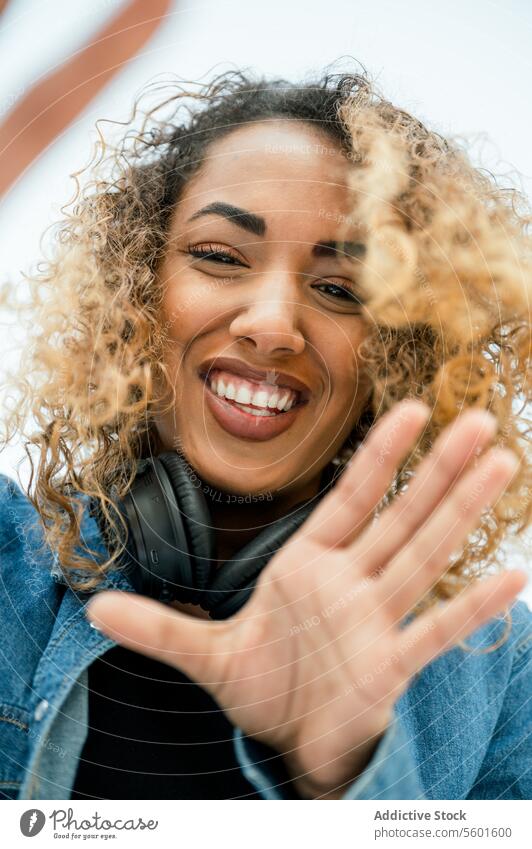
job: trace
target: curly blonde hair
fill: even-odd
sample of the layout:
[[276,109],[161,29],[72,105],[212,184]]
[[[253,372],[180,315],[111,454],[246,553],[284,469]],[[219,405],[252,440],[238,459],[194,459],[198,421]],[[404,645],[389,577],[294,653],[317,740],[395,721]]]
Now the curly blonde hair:
[[[99,135],[86,182],[76,177],[76,196],[56,228],[52,254],[28,279],[30,298],[18,304],[11,288],[4,286],[3,303],[22,314],[29,311],[28,337],[17,372],[9,376],[11,402],[4,415],[4,445],[16,434],[23,434],[32,472],[27,493],[40,518],[46,540],[75,589],[93,590],[120,554],[111,548],[103,561],[79,541],[85,496],[96,498],[109,522],[111,498],[122,498],[132,483],[140,457],[162,450],[151,414],[172,384],[164,366],[165,328],[160,318],[162,292],[157,277],[171,214],[187,181],[202,167],[209,145],[241,124],[281,117],[309,122],[339,145],[352,164],[352,183],[357,199],[352,218],[337,221],[348,229],[354,221],[366,230],[367,250],[363,265],[367,335],[359,351],[374,387],[367,407],[340,457],[344,463],[371,425],[400,399],[414,395],[429,404],[433,412],[427,429],[396,477],[386,499],[394,498],[404,487],[440,431],[466,407],[489,409],[498,420],[498,440],[519,455],[520,466],[505,494],[483,516],[479,528],[421,606],[452,596],[483,572],[501,564],[500,545],[507,533],[522,534],[530,520],[530,465],[527,457],[530,338],[529,305],[531,286],[529,210],[521,193],[498,185],[492,175],[475,168],[460,145],[426,128],[419,120],[385,100],[365,73],[324,74],[318,81],[297,84],[281,80],[254,80],[243,72],[230,71],[203,86],[170,83],[156,106],[142,111],[137,101],[129,126],[114,145]],[[31,432],[23,430],[32,418]]]

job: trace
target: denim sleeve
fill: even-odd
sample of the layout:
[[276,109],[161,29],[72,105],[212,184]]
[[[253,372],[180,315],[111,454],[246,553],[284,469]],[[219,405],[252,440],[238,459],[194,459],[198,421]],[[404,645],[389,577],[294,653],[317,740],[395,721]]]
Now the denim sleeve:
[[[459,797],[469,799],[532,799],[532,613],[524,602],[520,601],[512,609],[511,664],[507,679],[493,679],[493,684],[502,690],[501,709],[493,722],[494,730],[487,744],[485,756],[476,778],[467,795]],[[364,771],[347,788],[341,799],[372,799],[415,800],[432,798],[426,795],[419,767],[420,752],[416,747],[416,742],[396,706],[392,720]],[[287,773],[283,769],[282,756],[235,728],[234,740],[237,759],[244,774],[264,799],[297,798]]]
[[[387,799],[402,800],[425,799],[414,755],[409,745],[409,736],[398,713],[394,711],[394,717],[378,744],[370,761],[363,772],[349,785],[341,799]],[[280,758],[272,749],[252,738],[244,735],[237,727],[234,732],[234,740],[236,757],[245,776],[264,799],[284,799],[297,798]]]
[[517,633],[512,666],[501,711],[482,766],[467,799],[506,799],[511,800],[532,799],[532,613],[522,601],[513,608]]

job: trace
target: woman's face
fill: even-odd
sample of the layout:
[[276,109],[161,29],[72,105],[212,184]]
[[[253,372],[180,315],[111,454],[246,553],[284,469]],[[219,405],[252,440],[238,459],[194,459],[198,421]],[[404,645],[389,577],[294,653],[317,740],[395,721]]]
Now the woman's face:
[[360,417],[370,390],[357,357],[357,348],[365,333],[358,297],[363,241],[349,220],[353,206],[353,193],[348,187],[349,164],[335,143],[309,125],[278,119],[238,129],[211,145],[203,168],[187,185],[175,210],[159,279],[164,290],[162,319],[170,341],[165,362],[176,388],[175,404],[156,418],[157,428],[166,450],[179,449],[211,488],[241,495],[295,495],[316,493],[322,469],[335,455]]

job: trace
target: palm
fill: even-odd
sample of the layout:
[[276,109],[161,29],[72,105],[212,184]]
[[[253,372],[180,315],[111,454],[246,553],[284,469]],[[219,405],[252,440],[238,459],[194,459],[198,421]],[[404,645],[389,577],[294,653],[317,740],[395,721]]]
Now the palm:
[[480,413],[466,413],[441,435],[431,455],[420,465],[413,485],[374,521],[370,521],[401,459],[413,444],[426,419],[426,408],[411,402],[400,406],[383,418],[349,468],[300,529],[269,561],[250,600],[231,620],[205,623],[150,600],[121,593],[101,593],[91,605],[91,615],[116,641],[178,667],[210,691],[235,725],[281,752],[302,769],[330,785],[350,774],[367,752],[367,742],[384,731],[395,702],[415,672],[468,635],[508,604],[524,585],[525,575],[511,571],[478,583],[456,598],[420,615],[402,629],[401,623],[446,569],[451,555],[477,524],[483,508],[498,497],[516,469],[510,453],[492,448],[474,465],[471,458],[493,438],[493,422]]
[[[343,550],[332,551],[312,542],[300,541],[295,563],[305,562],[305,568],[294,569],[294,553],[284,552],[264,571],[251,602],[230,622],[225,663],[216,662],[214,667],[221,676],[211,690],[232,721],[247,732],[283,752],[297,751],[304,741],[315,741],[313,749],[302,761],[305,769],[313,770],[320,761],[323,747],[333,761],[340,756],[349,724],[358,725],[354,737],[363,739],[376,728],[376,719],[386,725],[392,693],[396,698],[404,678],[397,668],[393,688],[390,676],[371,675],[370,671],[386,663],[393,641],[394,623],[384,608],[378,611],[372,586],[353,581],[352,566]],[[337,737],[337,746],[332,746],[330,737]]]

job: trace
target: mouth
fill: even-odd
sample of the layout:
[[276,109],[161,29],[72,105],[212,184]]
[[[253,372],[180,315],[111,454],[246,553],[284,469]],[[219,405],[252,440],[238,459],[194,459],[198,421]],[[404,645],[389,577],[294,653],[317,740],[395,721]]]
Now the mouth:
[[199,369],[200,376],[207,377],[215,371],[225,371],[228,375],[228,379],[235,378],[246,379],[254,384],[259,384],[261,388],[267,391],[273,388],[292,390],[299,393],[301,400],[308,401],[312,393],[307,384],[301,379],[293,375],[279,371],[273,367],[266,370],[261,370],[233,357],[217,357],[204,362]]
[[301,410],[308,402],[311,394],[307,384],[293,376],[272,370],[260,371],[249,366],[242,361],[231,358],[219,358],[201,366],[197,375],[204,383],[206,403],[214,417],[224,430],[240,438],[262,441],[273,438],[288,429],[297,418]]

